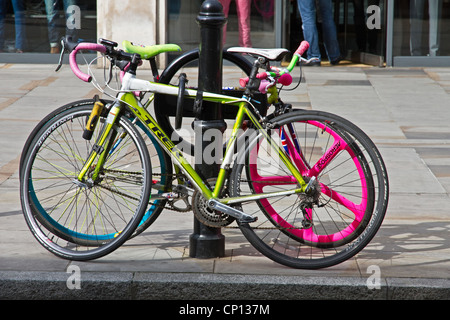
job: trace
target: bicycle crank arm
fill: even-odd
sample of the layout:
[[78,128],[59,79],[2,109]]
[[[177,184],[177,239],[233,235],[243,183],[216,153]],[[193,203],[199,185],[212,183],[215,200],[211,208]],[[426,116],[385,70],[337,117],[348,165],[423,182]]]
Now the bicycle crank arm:
[[241,222],[248,223],[254,222],[258,219],[255,217],[253,217],[239,210],[224,204],[214,199],[210,199],[208,202],[208,207],[211,209],[223,212],[224,213],[235,218],[239,221]]

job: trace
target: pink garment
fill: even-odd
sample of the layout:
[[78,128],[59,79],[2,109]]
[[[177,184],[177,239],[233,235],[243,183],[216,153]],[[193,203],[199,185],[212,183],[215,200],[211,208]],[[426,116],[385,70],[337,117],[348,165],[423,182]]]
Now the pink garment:
[[[251,4],[251,0],[236,0],[236,5],[238,18],[239,36],[239,45],[245,47],[252,47],[251,39],[250,34],[250,22]],[[222,4],[225,17],[228,17],[229,9],[230,4],[231,0],[218,0]],[[223,42],[225,45],[226,39],[226,30],[227,26],[225,26],[223,36]]]

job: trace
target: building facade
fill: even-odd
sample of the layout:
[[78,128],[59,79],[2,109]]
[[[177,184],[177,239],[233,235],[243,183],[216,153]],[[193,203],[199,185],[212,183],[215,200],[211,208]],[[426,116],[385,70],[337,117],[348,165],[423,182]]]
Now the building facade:
[[[101,37],[120,42],[126,39],[140,44],[177,43],[186,51],[197,47],[199,42],[199,28],[196,19],[203,0],[184,1],[180,0],[104,0],[95,2],[87,0],[3,0],[0,10],[0,63],[54,63],[59,49],[54,47],[54,39],[68,34],[81,41],[95,41]],[[342,55],[349,60],[377,65],[398,66],[450,66],[450,11],[450,0],[332,0],[335,23]],[[227,14],[226,36],[224,46],[249,45],[262,48],[283,47],[294,50],[303,38],[301,21],[296,0],[241,0],[227,1],[221,0]],[[173,57],[164,55],[159,61],[162,68]],[[321,16],[318,11],[319,29]]]

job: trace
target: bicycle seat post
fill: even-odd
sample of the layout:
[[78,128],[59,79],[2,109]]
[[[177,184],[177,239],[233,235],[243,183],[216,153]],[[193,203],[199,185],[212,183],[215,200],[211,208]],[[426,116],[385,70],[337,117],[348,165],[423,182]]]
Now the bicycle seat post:
[[245,95],[249,95],[258,90],[260,84],[260,80],[257,77],[258,70],[265,65],[266,61],[266,59],[262,57],[259,57],[259,58],[255,60],[252,66],[251,74],[249,76],[249,81],[246,87]]
[[[223,8],[219,1],[215,0],[205,0],[202,5],[197,20],[200,27],[201,35],[201,39],[199,59],[199,66],[198,87],[199,93],[204,91],[220,93],[222,88],[222,29],[226,22],[223,12]],[[194,122],[195,138],[196,142],[194,151],[195,155],[195,169],[205,181],[209,178],[214,178],[218,176],[219,165],[218,160],[221,155],[217,155],[218,147],[216,151],[215,159],[212,164],[206,164],[204,156],[205,148],[212,142],[208,141],[203,141],[203,135],[208,130],[219,130],[223,133],[227,127],[222,117],[220,104],[210,104],[202,103],[201,94],[197,97],[196,104],[196,119]],[[225,238],[221,233],[221,229],[207,226],[201,223],[198,219],[194,217],[194,232],[190,237],[190,257],[197,258],[208,258],[223,257],[225,254]],[[222,141],[212,141],[215,145],[222,146]]]

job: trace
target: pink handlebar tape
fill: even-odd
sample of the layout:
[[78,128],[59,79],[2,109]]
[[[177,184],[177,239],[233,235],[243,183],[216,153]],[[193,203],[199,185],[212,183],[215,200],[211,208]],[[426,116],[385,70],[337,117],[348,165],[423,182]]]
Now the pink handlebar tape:
[[306,52],[309,48],[309,43],[306,41],[302,41],[299,46],[295,52],[295,54],[297,54],[301,56],[302,56],[304,52]]
[[86,82],[90,82],[92,79],[92,77],[82,72],[79,68],[76,60],[76,56],[78,52],[78,51],[83,50],[98,51],[97,52],[105,53],[106,52],[106,48],[102,45],[94,43],[79,43],[75,49],[70,53],[69,60],[70,66],[75,75],[80,79]]

